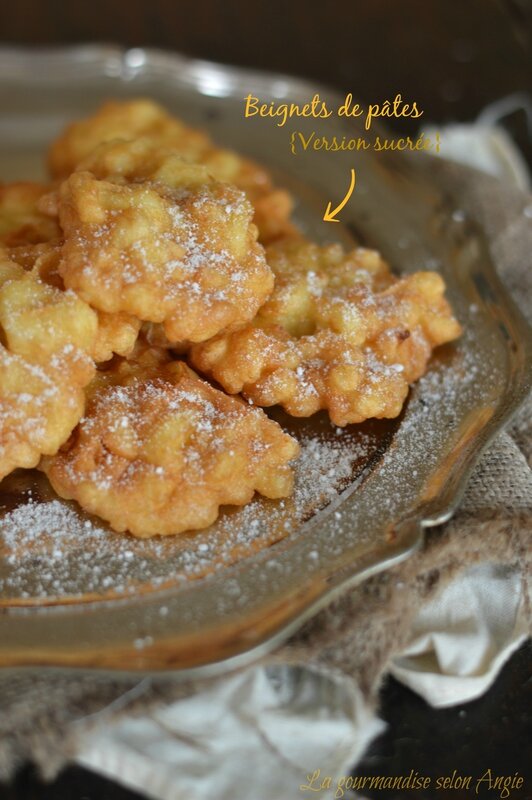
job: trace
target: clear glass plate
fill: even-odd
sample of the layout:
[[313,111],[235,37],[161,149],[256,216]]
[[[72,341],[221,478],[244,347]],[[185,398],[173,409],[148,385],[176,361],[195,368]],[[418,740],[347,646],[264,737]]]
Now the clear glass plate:
[[[297,197],[296,219],[312,238],[376,245],[397,271],[440,269],[448,285],[448,296],[466,332],[457,344],[439,350],[427,374],[414,388],[399,420],[371,422],[337,432],[322,414],[304,421],[273,413],[303,444],[295,497],[285,502],[256,499],[245,509],[225,511],[212,529],[194,535],[142,541],[109,532],[103,524],[55,497],[39,473],[16,473],[0,483],[0,667],[38,665],[132,671],[174,669],[187,676],[224,669],[257,657],[280,642],[342,589],[409,556],[422,542],[423,528],[449,519],[458,503],[470,470],[485,446],[524,397],[532,363],[529,330],[497,279],[479,223],[461,213],[460,200],[443,193],[432,173],[430,156],[361,152],[309,152],[294,157],[289,148],[289,125],[282,129],[269,121],[243,117],[243,99],[250,91],[262,99],[303,103],[317,91],[332,104],[340,101],[333,92],[289,77],[242,70],[153,51],[98,46],[46,51],[0,50],[0,180],[43,178],[45,146],[67,121],[91,112],[104,98],[150,96],[189,122],[207,128],[214,139],[264,162]],[[343,226],[322,222],[326,201],[342,199],[353,165],[357,172],[357,188],[341,215]],[[353,123],[299,118],[294,127],[306,134],[315,129],[332,136],[354,135]]]

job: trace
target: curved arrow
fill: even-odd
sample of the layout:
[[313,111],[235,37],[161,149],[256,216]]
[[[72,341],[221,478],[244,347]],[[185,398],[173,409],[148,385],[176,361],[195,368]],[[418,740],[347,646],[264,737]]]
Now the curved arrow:
[[355,187],[356,178],[355,174],[355,170],[353,167],[351,170],[351,182],[347,193],[344,198],[341,202],[335,209],[331,211],[331,202],[329,201],[327,208],[323,216],[323,220],[329,222],[338,222],[340,221],[334,217],[338,214],[347,203]]

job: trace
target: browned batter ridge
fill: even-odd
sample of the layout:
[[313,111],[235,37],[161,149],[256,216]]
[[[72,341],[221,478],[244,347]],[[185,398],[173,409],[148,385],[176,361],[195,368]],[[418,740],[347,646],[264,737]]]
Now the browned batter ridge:
[[229,396],[202,380],[183,361],[166,361],[166,351],[161,355],[148,352],[139,361],[120,362],[115,368],[100,373],[89,388],[86,413],[68,442],[57,455],[44,460],[42,466],[58,494],[67,499],[74,499],[87,511],[108,521],[115,531],[128,531],[139,537],[173,534],[207,527],[215,521],[221,505],[246,505],[257,491],[266,497],[277,498],[288,496],[293,489],[293,475],[289,462],[297,456],[298,444],[260,409],[251,407],[239,398]]
[[142,137],[149,141],[151,148],[163,147],[172,150],[175,154],[189,162],[205,165],[211,175],[220,181],[232,184],[246,193],[254,208],[254,220],[259,230],[261,242],[268,242],[293,231],[294,227],[290,220],[294,202],[286,190],[274,186],[272,179],[265,168],[233,151],[217,147],[210,139],[206,132],[192,128],[169,114],[158,104],[148,99],[137,99],[130,101],[112,101],[106,103],[90,117],[72,123],[52,145],[49,152],[48,161],[51,173],[54,178],[64,179],[84,162],[100,144],[114,140],[137,140]]
[[336,425],[359,423],[369,418],[393,418],[399,415],[411,384],[424,374],[433,348],[456,338],[461,330],[444,296],[444,282],[436,272],[419,272],[397,279],[377,252],[361,248],[346,253],[339,244],[321,247],[298,237],[291,237],[267,247],[267,259],[276,276],[275,290],[250,324],[233,333],[223,334],[191,349],[191,361],[198,370],[214,378],[227,392],[243,394],[259,406],[282,405],[290,415],[305,417],[325,408]]

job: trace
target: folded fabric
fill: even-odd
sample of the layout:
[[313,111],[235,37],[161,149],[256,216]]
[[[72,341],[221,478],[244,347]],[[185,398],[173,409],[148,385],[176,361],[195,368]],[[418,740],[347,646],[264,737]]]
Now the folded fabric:
[[325,670],[258,666],[223,679],[201,693],[154,710],[151,714],[122,718],[110,723],[103,713],[97,726],[81,740],[76,759],[78,763],[160,800],[201,800],[214,797],[226,800],[262,800],[297,796],[299,787],[318,764],[324,775],[338,775],[360,757],[370,740],[385,727],[371,712],[355,684],[341,675],[327,675]]
[[502,666],[525,639],[528,634],[524,608],[530,597],[526,598],[521,572],[518,568],[491,564],[481,564],[470,569],[459,579],[450,584],[426,607],[421,609],[412,626],[411,641],[405,650],[391,662],[390,673],[398,680],[420,695],[434,707],[443,707],[467,702],[480,696],[491,686]]
[[[310,796],[330,777],[331,786],[320,791],[320,796],[333,798],[372,740],[385,728],[353,680],[325,668],[260,665],[225,678],[199,693],[143,715],[115,718],[104,710],[93,720],[94,726],[79,739],[75,762],[159,800],[208,800],[214,796],[221,800],[290,800],[295,796]],[[523,585],[519,570],[483,563],[466,571],[419,611],[412,627],[412,642],[391,664],[389,672],[437,707],[470,701],[489,687],[502,666],[526,636]]]

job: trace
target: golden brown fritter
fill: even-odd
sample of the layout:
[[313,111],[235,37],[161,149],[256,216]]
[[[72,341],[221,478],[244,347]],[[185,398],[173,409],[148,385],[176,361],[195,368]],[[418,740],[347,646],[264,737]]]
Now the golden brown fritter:
[[130,182],[121,173],[102,180],[89,171],[74,172],[60,187],[57,200],[59,219],[65,238],[58,270],[66,286],[77,292],[86,302],[105,313],[125,313],[144,321],[163,323],[166,336],[171,342],[202,341],[223,330],[233,328],[251,319],[273,288],[273,275],[266,263],[263,248],[256,242],[256,227],[251,223],[252,209],[244,194],[235,188],[212,180],[204,167],[193,165],[165,152],[146,151],[144,142],[130,144],[127,157],[142,164],[146,180]]
[[97,315],[72,292],[63,292],[44,283],[36,272],[28,272],[8,258],[5,252],[0,252],[0,479],[17,467],[35,467],[42,454],[53,454],[68,437],[82,415],[84,407],[83,387],[90,381],[94,373],[94,362],[90,357],[97,334]]
[[48,166],[53,177],[63,179],[73,172],[83,160],[88,157],[99,144],[116,139],[127,139],[134,140],[140,137],[150,137],[156,146],[182,146],[184,151],[192,156],[189,160],[198,162],[200,154],[210,146],[209,138],[204,132],[189,128],[179,120],[172,117],[158,104],[148,99],[137,99],[129,101],[108,101],[89,117],[72,122],[52,144],[48,156]]
[[[90,355],[97,362],[102,362],[111,359],[114,354],[126,356],[132,352],[141,326],[140,320],[130,315],[123,313],[110,314],[96,309],[98,324],[97,334]],[[33,270],[43,282],[62,291],[66,288],[57,268],[61,257],[61,243],[56,241],[45,244],[20,246],[8,249],[9,257],[27,270]]]
[[92,355],[96,363],[109,361],[114,355],[127,356],[132,352],[139,334],[141,323],[136,317],[122,312],[112,313],[97,310],[98,322],[98,331]]
[[[461,331],[445,298],[442,278],[430,271],[396,278],[377,252],[361,248],[346,253],[340,245],[321,247],[304,240],[291,224],[292,199],[286,191],[276,189],[267,171],[250,160],[215,146],[205,133],[188,127],[149,99],[107,103],[92,116],[69,126],[50,149],[51,187],[29,182],[0,186],[0,480],[14,468],[41,466],[58,494],[108,521],[113,529],[140,537],[175,534],[207,527],[215,521],[222,506],[248,504],[256,491],[271,499],[288,496],[294,484],[291,463],[300,448],[259,406],[282,405],[293,416],[308,416],[324,408],[339,427],[374,417],[395,417],[400,413],[411,383],[423,374],[434,348],[457,337]],[[223,392],[193,372],[178,356],[221,385]]]
[[267,259],[277,278],[274,292],[252,323],[233,333],[219,335],[210,341],[192,348],[189,358],[196,369],[213,378],[229,393],[241,392],[259,406],[281,405],[293,416],[308,416],[321,409],[328,409],[332,422],[341,426],[374,417],[394,417],[399,414],[411,383],[423,374],[433,348],[458,336],[460,329],[444,296],[444,284],[440,276],[432,272],[420,272],[400,278],[395,278],[377,252],[360,248],[346,254],[339,244],[322,247],[294,237],[267,247]]
[[50,191],[50,187],[38,183],[28,182],[17,182],[0,185],[0,244],[10,247],[49,241],[60,236],[60,231],[56,220],[41,211],[39,205],[41,198]]
[[106,103],[88,118],[74,122],[55,140],[50,149],[48,159],[50,171],[54,177],[64,179],[71,173],[102,143],[117,139],[135,140],[141,138],[149,139],[152,147],[170,148],[179,156],[190,162],[204,164],[217,180],[233,184],[246,193],[255,210],[254,220],[258,227],[261,241],[267,242],[294,231],[290,221],[293,205],[292,199],[288,192],[274,187],[268,172],[258,164],[229,150],[216,147],[206,133],[189,127],[166,112],[161,106],[146,98],[129,101],[114,101]]
[[260,410],[251,408],[240,399],[229,397],[202,380],[181,361],[170,362],[163,351],[152,358],[150,350],[137,361],[122,362],[99,375],[89,389],[87,411],[71,438],[56,456],[43,461],[43,467],[57,493],[64,498],[76,500],[87,511],[108,520],[116,531],[129,531],[137,537],[173,534],[206,527],[216,520],[221,505],[242,505],[248,502],[256,491],[273,498],[287,496],[292,488],[292,473],[289,463],[298,453],[298,444]]

